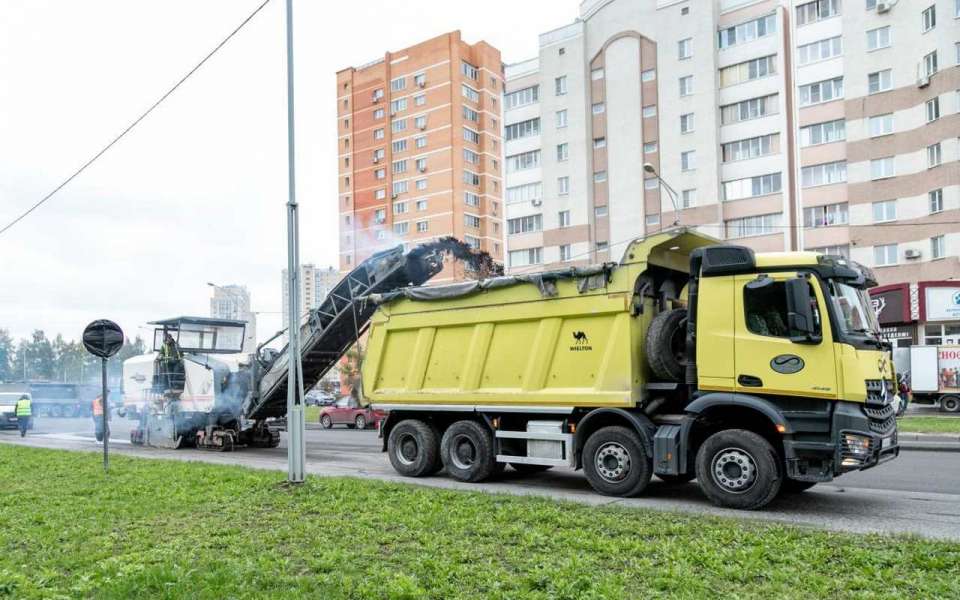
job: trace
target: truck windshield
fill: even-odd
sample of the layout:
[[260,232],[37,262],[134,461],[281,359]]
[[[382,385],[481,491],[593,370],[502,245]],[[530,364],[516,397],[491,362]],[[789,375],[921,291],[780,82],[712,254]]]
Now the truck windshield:
[[877,337],[879,336],[880,327],[866,290],[853,287],[845,283],[835,281],[830,281],[831,298],[842,333],[865,333]]

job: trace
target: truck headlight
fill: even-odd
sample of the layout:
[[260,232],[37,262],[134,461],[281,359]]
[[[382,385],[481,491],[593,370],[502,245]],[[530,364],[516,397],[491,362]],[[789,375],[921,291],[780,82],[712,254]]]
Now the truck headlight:
[[843,433],[841,441],[841,466],[848,467],[854,467],[861,466],[871,454],[871,438],[867,436],[850,433]]

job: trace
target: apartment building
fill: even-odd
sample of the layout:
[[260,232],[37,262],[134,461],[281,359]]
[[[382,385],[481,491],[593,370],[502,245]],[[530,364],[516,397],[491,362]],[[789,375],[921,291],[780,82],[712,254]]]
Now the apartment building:
[[252,311],[250,294],[245,286],[231,284],[223,286],[209,284],[213,289],[213,295],[210,301],[210,317],[246,321],[245,334],[242,346],[243,352],[250,353],[255,351],[257,343],[257,331],[256,314]]
[[675,222],[763,251],[811,249],[846,255],[876,268],[882,283],[956,277],[960,214],[958,145],[960,98],[960,0],[820,0],[812,2],[781,0],[584,0],[577,22],[541,35],[537,58],[506,66],[505,131],[508,270],[513,272],[620,258],[628,240],[671,226]]
[[[503,183],[501,174],[503,69],[499,50],[482,41],[472,45],[462,41],[458,30],[385,55],[368,64],[337,72],[340,271],[348,271],[374,252],[401,244],[408,247],[445,236],[454,236],[502,261],[503,255]],[[441,282],[469,278],[462,264],[450,264],[432,281]]]
[[[311,309],[317,308],[326,297],[330,291],[341,279],[341,274],[339,270],[333,267],[319,267],[311,263],[307,263],[300,266],[300,305],[305,313]],[[282,320],[284,330],[289,326],[289,294],[288,269],[282,269]]]

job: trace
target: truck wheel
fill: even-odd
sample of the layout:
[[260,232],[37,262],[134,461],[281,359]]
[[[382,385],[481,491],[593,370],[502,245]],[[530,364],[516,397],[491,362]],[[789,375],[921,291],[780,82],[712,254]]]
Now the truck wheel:
[[458,480],[468,482],[479,482],[488,478],[494,471],[496,462],[493,449],[493,438],[489,430],[474,421],[464,420],[455,423],[447,429],[442,438],[441,445],[441,457],[448,474]]
[[320,423],[323,428],[327,429],[331,429],[333,425],[331,417],[328,415],[322,415],[320,418]]
[[729,429],[712,434],[701,446],[696,457],[696,477],[705,495],[715,504],[722,507],[752,510],[764,507],[776,497],[782,485],[777,453],[768,441],[754,432],[737,429]]
[[590,435],[583,449],[583,469],[590,484],[599,494],[625,497],[637,495],[643,491],[650,481],[652,473],[651,459],[647,456],[639,436],[631,429],[621,426],[610,426],[602,428]]
[[687,313],[686,309],[678,308],[657,314],[652,320],[648,329],[645,345],[647,361],[656,378],[664,380],[678,382],[683,382],[686,365],[686,333]]
[[436,472],[440,463],[439,458],[439,446],[435,430],[423,421],[412,419],[400,421],[392,430],[388,438],[388,453],[391,464],[397,472],[405,476],[414,477],[419,477]]
[[960,412],[960,397],[954,396],[946,396],[940,399],[940,406],[941,410],[945,412],[952,413]]
[[521,463],[509,463],[512,468],[519,473],[524,474],[533,474],[546,471],[552,468],[550,465],[537,465]]
[[355,419],[355,425],[357,429],[362,430],[366,429],[367,424],[364,415],[357,415]]
[[818,483],[814,481],[801,481],[788,478],[782,480],[780,492],[782,494],[792,494],[801,493],[811,488]]

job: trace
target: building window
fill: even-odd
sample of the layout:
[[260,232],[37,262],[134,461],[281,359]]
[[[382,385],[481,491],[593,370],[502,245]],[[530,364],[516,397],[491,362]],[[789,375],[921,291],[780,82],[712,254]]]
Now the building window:
[[540,214],[526,216],[507,220],[508,230],[508,234],[512,235],[526,233],[537,232],[542,230],[542,215]]
[[800,143],[802,147],[811,146],[845,140],[845,119],[839,119],[837,120],[814,124],[800,128]]
[[408,183],[405,179],[404,181],[392,182],[392,193],[394,197],[407,192],[408,190]]
[[398,174],[406,172],[407,168],[407,162],[404,158],[404,160],[400,160],[392,162],[392,174]]
[[870,116],[869,123],[870,136],[873,137],[890,134],[894,131],[894,113],[890,113],[871,117]]
[[867,50],[870,51],[889,47],[891,44],[891,30],[890,25],[873,29],[866,31],[867,39]]
[[833,246],[827,246],[815,248],[808,248],[807,251],[816,252],[826,255],[837,256],[845,258],[849,258],[849,245],[837,245]]
[[644,178],[644,190],[656,190],[659,186],[659,179],[655,177],[649,178]]
[[609,248],[609,242],[607,241],[597,241],[595,244],[595,249],[599,252],[607,251]]
[[604,69],[602,68],[591,69],[591,80],[594,81],[600,80],[604,78]]
[[593,103],[591,109],[592,107],[592,114],[595,115],[603,114],[605,111],[605,105],[602,101],[598,103]]
[[560,261],[562,262],[566,262],[571,260],[572,256],[572,252],[570,244],[559,245]]
[[421,199],[416,201],[416,210],[419,212],[426,211],[428,207],[428,200],[424,199]]
[[872,204],[873,221],[876,223],[895,221],[897,217],[896,200],[886,200],[882,201],[874,202]]
[[[417,159],[415,165],[418,172],[422,173],[427,171],[427,157]],[[470,151],[465,149],[464,152],[468,152]]]
[[892,88],[892,69],[887,69],[880,71],[868,74],[868,93],[873,94],[885,91]]
[[655,105],[650,105],[642,107],[642,118],[651,118],[657,116],[657,109]]
[[407,109],[407,98],[399,98],[401,99],[393,100],[390,104],[391,112],[396,113]]
[[569,227],[571,224],[571,215],[570,210],[558,211],[558,226],[561,228]]
[[725,221],[725,231],[727,239],[735,239],[754,236],[765,235],[776,233],[780,224],[781,214],[775,213],[734,219]]
[[542,264],[542,247],[510,251],[508,255],[508,261],[511,268]]
[[416,231],[419,233],[427,232],[428,230],[428,221],[424,220],[416,222]]
[[406,85],[406,77],[399,77],[391,80],[391,90],[395,92],[405,89]]
[[465,76],[473,80],[478,80],[479,76],[479,72],[478,68],[464,61],[461,61],[461,73]]
[[542,199],[542,186],[541,182],[536,182],[517,186],[507,187],[506,194],[508,204],[533,201]]
[[397,140],[392,143],[392,149],[393,153],[399,153],[405,151],[407,148],[407,142],[406,138],[401,140]]
[[375,189],[374,196],[376,200],[384,200],[386,196],[386,192],[385,188],[380,188],[376,190]]
[[384,90],[381,88],[376,88],[372,93],[372,101],[375,103],[381,101],[384,96]]
[[426,104],[426,99],[425,94],[421,94],[414,96],[414,100],[415,106],[422,106]]
[[926,77],[930,77],[938,71],[938,64],[937,51],[934,51],[926,55],[923,58],[924,73]]
[[696,189],[688,189],[681,192],[681,199],[680,208],[684,209],[693,208],[696,204]]
[[847,182],[847,165],[846,161],[837,161],[835,162],[825,163],[803,167],[801,173],[801,184],[803,188]]
[[656,69],[649,69],[641,72],[641,81],[646,82],[654,81],[656,78]]
[[801,26],[812,23],[841,14],[840,13],[841,5],[841,0],[815,0],[797,6],[796,11],[797,25]]
[[942,164],[942,155],[941,144],[938,142],[927,147],[927,156],[928,168],[933,168]]
[[798,62],[801,66],[833,58],[842,55],[842,40],[841,36],[837,36],[798,46]]
[[540,118],[534,118],[505,126],[505,140],[509,141],[540,134]]
[[386,209],[382,208],[375,210],[374,219],[374,224],[383,224],[386,220]]
[[894,156],[871,160],[871,177],[873,180],[891,177],[894,175]]
[[680,130],[682,134],[689,133],[694,131],[694,113],[688,113],[680,115]]
[[936,26],[936,5],[932,5],[922,11],[921,15],[922,19],[922,31],[925,32],[929,31]]
[[776,74],[776,68],[775,55],[771,55],[750,60],[720,69],[720,87],[726,87]]
[[480,176],[476,173],[466,170],[464,170],[463,175],[463,182],[471,185],[478,186],[480,185]]
[[480,217],[474,215],[468,214],[464,214],[464,222],[466,226],[473,228],[480,228],[481,224]]
[[555,78],[555,95],[558,96],[565,95],[567,92],[567,76],[563,76]]
[[689,151],[681,152],[681,170],[684,171],[694,170],[696,167],[696,156],[695,151]]
[[462,107],[463,118],[470,121],[475,122],[479,122],[479,113],[475,110],[466,106]]
[[378,148],[373,151],[372,156],[373,162],[376,163],[384,159],[385,155],[385,150],[382,148]]
[[374,120],[381,120],[384,118],[385,114],[385,110],[383,108],[379,108],[374,110],[373,116]]
[[421,149],[427,146],[427,136],[419,136],[414,138],[415,146],[417,149]]
[[462,84],[461,88],[463,97],[473,102],[479,102],[480,98],[479,92],[478,92],[469,86]]
[[568,143],[563,143],[556,146],[556,157],[558,162],[568,161],[569,157]]
[[471,142],[476,144],[480,144],[480,134],[477,132],[466,127],[463,127],[463,137],[465,141]]
[[779,150],[779,134],[767,134],[769,135],[760,136],[732,142],[721,145],[723,162],[731,162],[741,160],[756,158],[772,154]]
[[393,133],[398,133],[406,130],[406,119],[396,119],[391,122],[391,128]]
[[773,94],[768,96],[751,99],[727,105],[721,107],[721,124],[725,125],[727,124],[749,120],[766,116],[778,113],[778,94]]
[[525,88],[506,94],[504,100],[505,110],[508,110],[538,102],[539,90],[539,86],[535,85],[530,87]]
[[780,192],[782,188],[782,177],[780,172],[723,182],[723,200],[728,201],[761,196]]
[[929,192],[928,193],[929,206],[930,214],[934,214],[942,212],[944,210],[943,197],[943,189],[937,189]]
[[690,75],[679,78],[679,92],[681,97],[688,96],[693,93],[693,77],[694,76]]
[[595,138],[593,141],[593,148],[596,149],[601,149],[606,147],[606,140],[603,136],[599,138]]
[[601,183],[607,181],[607,171],[599,171],[594,173],[593,177],[594,183]]
[[426,129],[427,125],[427,115],[422,115],[415,118],[415,125],[418,129],[422,130]]
[[376,169],[374,173],[375,174],[375,178],[379,180],[385,179],[386,175],[385,174],[385,169],[381,168],[380,169]]
[[383,140],[385,136],[385,130],[382,128],[378,128],[374,130],[373,135],[374,140]]
[[599,218],[608,217],[608,207],[604,205],[605,206],[596,206],[594,209],[594,217]]
[[558,195],[569,195],[569,177],[567,176],[557,177]]
[[648,154],[657,152],[658,148],[657,142],[646,142],[643,146],[643,153]]
[[930,239],[931,255],[931,259],[934,260],[944,258],[945,254],[945,235],[938,235]]
[[751,41],[767,36],[776,32],[776,18],[775,14],[770,14],[753,20],[720,30],[717,35],[719,39],[718,44],[721,49]]
[[567,110],[559,110],[561,111],[556,111],[555,115],[556,119],[556,128],[563,128],[567,127]]
[[463,151],[464,162],[471,164],[478,164],[480,161],[480,155],[470,149],[464,148]]
[[846,225],[848,222],[848,203],[837,203],[823,206],[804,208],[804,226],[810,228],[828,227],[838,225]]
[[392,228],[394,234],[401,235],[406,235],[409,231],[409,222],[403,221],[405,222],[394,223]]
[[842,98],[844,94],[843,85],[843,77],[838,77],[833,79],[822,81],[800,86],[799,90],[800,106],[806,106],[836,100]]
[[464,192],[464,203],[469,206],[475,207],[479,207],[480,203],[480,198],[478,194],[471,192]]
[[506,167],[507,173],[515,172],[539,167],[541,154],[540,150],[534,150],[506,157]]
[[691,58],[692,54],[692,38],[687,38],[682,40],[678,41],[678,59],[683,60]]
[[888,244],[886,245],[882,245],[874,246],[874,261],[876,266],[885,266],[896,265],[898,261],[898,244]]

